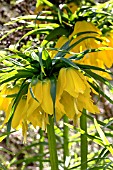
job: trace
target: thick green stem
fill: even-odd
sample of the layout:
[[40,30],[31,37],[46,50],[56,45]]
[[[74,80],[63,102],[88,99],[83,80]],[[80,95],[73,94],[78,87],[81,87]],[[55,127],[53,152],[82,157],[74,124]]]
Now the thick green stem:
[[58,170],[58,159],[57,152],[56,143],[56,139],[54,127],[54,120],[53,116],[49,115],[49,123],[51,124],[47,125],[48,140],[49,146],[50,158],[51,170]]
[[69,123],[68,118],[65,114],[63,119],[64,121],[64,129],[63,133],[64,143],[64,159],[65,165],[64,170],[67,170],[66,159],[69,155],[69,146],[68,148],[69,140],[69,130],[68,126],[65,125],[65,123]]
[[[88,147],[87,138],[86,134],[81,134],[81,170],[86,170],[87,168],[87,159]],[[87,118],[85,114],[83,114],[87,112],[86,111],[84,108],[82,116],[80,118],[80,126],[82,130],[84,130],[85,133],[87,133]]]
[[40,128],[39,132],[40,136],[40,145],[39,149],[40,157],[40,166],[39,164],[40,170],[43,170],[43,158],[44,148],[42,142],[44,142],[44,138],[42,129]]

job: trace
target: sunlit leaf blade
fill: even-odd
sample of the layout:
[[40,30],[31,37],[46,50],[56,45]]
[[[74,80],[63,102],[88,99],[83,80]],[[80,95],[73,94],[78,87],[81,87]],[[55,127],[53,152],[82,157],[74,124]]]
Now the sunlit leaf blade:
[[[102,121],[98,120],[97,121],[98,123],[104,127],[102,128],[106,127],[106,123]],[[92,121],[94,121],[94,118],[88,114],[84,114]],[[107,126],[108,129],[113,130],[113,126],[111,125]]]
[[89,70],[85,70],[86,74],[87,73],[96,80],[98,80],[104,84],[109,87],[109,89],[113,91],[113,87],[109,81],[105,78],[101,76],[100,75],[95,73],[88,69]]
[[35,96],[33,92],[32,87],[31,87],[27,90],[30,90],[31,97],[38,102],[39,102],[37,98]]
[[24,26],[21,26],[10,30],[1,37],[0,40],[1,41],[7,37],[9,35],[14,32],[16,31],[14,30],[20,30],[24,28]]
[[99,86],[98,87],[93,84],[94,83],[89,82],[89,84],[90,84],[92,88],[95,88],[93,89],[104,97],[111,103],[113,104],[113,100],[101,90]]
[[[1,134],[0,137],[0,142],[4,139],[10,134],[15,132],[16,131],[12,131],[10,132],[6,132]],[[0,128],[1,128],[1,127],[0,126]]]
[[[113,73],[109,70],[105,69],[95,66],[82,64],[76,63],[79,67],[83,69],[84,71],[88,69],[89,71],[89,69],[94,70],[102,71],[103,72],[107,72],[107,73],[112,75]],[[72,61],[73,61],[73,60],[72,59]]]
[[44,69],[43,62],[42,58],[43,48],[39,47],[39,61],[41,68],[41,77],[42,79],[42,74],[43,72],[46,76]]
[[22,38],[17,42],[20,43],[20,41],[21,41],[26,37],[33,34],[48,34],[51,30],[52,32],[53,28],[37,28],[35,29],[34,29],[30,31],[25,34],[24,33],[24,37],[23,35]]
[[101,126],[97,123],[96,119],[94,119],[94,123],[96,128],[98,132],[100,137],[102,140],[104,144],[110,152],[113,156],[113,149],[111,145],[110,147],[110,144],[104,133],[100,127]]
[[43,62],[46,72],[46,73],[50,75],[52,68],[52,60],[49,55],[48,51],[44,49],[42,53]]
[[0,80],[0,84],[2,84],[10,81],[16,78],[17,71],[15,70],[12,71],[8,73],[1,74]]
[[108,150],[106,149],[108,148],[103,148],[99,155],[98,156],[98,160],[97,158],[96,164],[98,164],[100,160],[100,158],[105,157],[104,154],[107,153],[109,154]]

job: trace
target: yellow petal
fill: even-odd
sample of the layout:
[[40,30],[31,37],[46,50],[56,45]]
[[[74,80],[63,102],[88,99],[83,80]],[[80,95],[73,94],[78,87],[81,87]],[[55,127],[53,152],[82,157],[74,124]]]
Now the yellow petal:
[[56,100],[59,100],[60,99],[64,89],[65,89],[66,83],[66,68],[62,68],[59,73],[57,84],[56,95]]
[[[101,35],[102,33],[101,32],[93,23],[85,21],[85,20],[81,21],[76,22],[75,27],[74,25],[74,30],[72,34],[69,36],[71,37],[76,34],[81,32],[92,31],[96,32]],[[88,35],[96,35],[96,33],[88,33]],[[81,35],[85,37],[86,35],[87,34],[83,34]]]
[[14,115],[12,121],[12,127],[16,129],[19,125],[21,122],[23,118],[24,120],[24,115],[22,115],[22,113],[26,103],[26,99],[25,98],[21,98],[14,113]]
[[27,119],[28,120],[32,123],[35,128],[38,126],[42,128],[44,131],[46,128],[47,124],[49,124],[48,117],[48,115],[44,112],[40,106],[31,114],[33,115],[28,116]]
[[[64,90],[66,91],[72,96],[76,98],[78,97],[78,91],[75,90],[75,85],[73,79],[74,70],[73,70],[70,68],[66,70],[66,86]],[[72,71],[72,75],[71,73]]]
[[77,98],[79,93],[84,93],[84,92],[86,88],[86,86],[83,80],[83,78],[82,80],[80,75],[83,74],[79,72],[79,71],[72,68],[68,68],[70,69],[67,69],[66,75],[67,79],[67,82],[65,90],[71,95],[76,98]]
[[44,112],[43,111],[41,108],[42,107],[39,107],[33,111],[32,114],[28,115],[27,120],[31,122],[36,129],[36,126],[42,127],[42,116]]
[[42,87],[43,95],[43,99],[41,105],[42,109],[46,112],[45,113],[51,114],[52,116],[53,112],[53,103],[52,98],[50,93],[51,83],[50,85],[50,80],[45,80],[47,81],[43,82]]
[[80,111],[84,110],[83,109],[83,108],[89,111],[90,112],[95,114],[96,113],[100,113],[100,112],[97,106],[93,104],[93,100],[92,102],[90,94],[90,89],[87,88],[84,94],[79,94],[79,95],[77,99],[77,106]]
[[[56,121],[59,121],[63,116],[65,112],[64,110],[63,113],[61,108],[60,110],[59,104],[62,108],[63,106],[64,105],[60,104],[60,101],[58,105],[56,106],[59,106],[55,108],[55,113]],[[63,107],[63,109],[64,109],[64,108]]]
[[60,102],[64,107],[65,112],[67,116],[71,119],[74,117],[75,113],[74,100],[74,99],[70,94],[65,91],[64,92],[62,95],[62,97],[60,101]]
[[3,123],[2,126],[3,127],[5,123],[7,123],[10,118],[12,114],[12,107],[14,100],[14,98],[8,97],[6,96],[9,95],[16,94],[17,93],[19,89],[18,86],[10,87],[4,86],[3,91],[1,91],[0,98],[1,102],[0,100],[0,110],[3,110],[5,113],[5,118]]
[[23,143],[26,143],[27,133],[28,128],[27,121],[25,120],[23,120],[22,125],[22,129],[23,139]]
[[86,82],[83,74],[77,70],[73,69],[69,70],[72,71],[70,73],[73,79],[74,83],[75,91],[77,91],[79,93],[84,93],[84,92],[86,88],[86,84],[85,86]]
[[15,88],[10,88],[6,86],[5,85],[0,94],[0,110],[4,110],[2,111],[7,112],[10,102],[11,104],[12,98],[11,97],[7,97],[7,95],[11,95],[17,93],[18,89],[14,87]]
[[31,115],[33,111],[37,108],[38,108],[42,101],[43,96],[42,91],[42,82],[40,81],[38,81],[36,85],[32,87],[33,94],[34,96],[37,100],[37,101],[31,96],[30,89],[28,89],[28,96],[27,94],[28,101],[27,99],[28,105],[28,109],[26,105],[27,110],[27,114],[29,117],[30,113]]

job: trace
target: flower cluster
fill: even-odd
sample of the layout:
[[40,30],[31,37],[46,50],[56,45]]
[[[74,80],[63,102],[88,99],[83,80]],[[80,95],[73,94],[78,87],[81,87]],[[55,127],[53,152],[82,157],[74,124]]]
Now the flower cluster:
[[[43,81],[39,80],[33,85],[29,84],[28,90],[27,94],[22,96],[13,114],[12,124],[12,128],[17,129],[22,127],[24,123],[24,122],[31,123],[32,123],[34,127],[38,126],[45,130],[47,125],[49,123],[48,119],[48,115],[52,115],[56,116],[56,121],[60,120],[63,116],[64,114],[66,115],[76,123],[81,114],[83,109],[87,109],[89,112],[94,113],[99,113],[99,109],[93,103],[90,93],[91,91],[90,86],[87,81],[86,78],[82,72],[73,68],[69,67],[70,68],[61,68],[59,72],[58,78],[56,82],[56,97],[55,106],[53,104],[53,102],[51,94],[51,81],[48,79],[44,79]],[[14,86],[15,87],[6,87],[6,86],[1,89],[0,98],[0,110],[3,110],[6,114],[6,116],[3,125],[8,122],[11,116],[11,110],[13,106],[13,103],[14,99],[9,96],[13,96],[18,92],[19,88]],[[55,114],[54,111],[54,107],[55,107]]]
[[[104,35],[102,35],[102,33],[93,23],[83,20],[84,21],[79,21],[75,23],[74,29],[72,33],[69,37],[63,36],[57,41],[55,48],[60,49],[67,41],[71,40],[70,45],[71,47],[73,44],[77,44],[75,46],[71,48],[70,53],[66,54],[64,58],[68,58],[72,56],[72,54],[74,55],[78,54],[78,58],[82,52],[84,55],[79,60],[77,57],[73,59],[73,62],[77,63],[90,65],[98,67],[105,69],[106,67],[109,68],[112,66],[113,62],[113,56],[112,58],[113,52],[113,37],[112,32],[108,32]],[[104,72],[100,72],[96,71],[96,73],[100,74],[104,77],[111,79],[111,76],[108,74]],[[57,54],[57,51],[53,50],[50,54],[52,58]],[[84,54],[85,50],[86,51],[89,50],[88,53]]]

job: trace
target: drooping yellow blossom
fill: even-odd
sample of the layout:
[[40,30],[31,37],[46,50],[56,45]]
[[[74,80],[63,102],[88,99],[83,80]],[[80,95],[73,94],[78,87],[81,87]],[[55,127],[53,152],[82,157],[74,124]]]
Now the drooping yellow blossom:
[[[80,42],[74,47],[70,50],[76,53],[78,53],[84,51],[84,50],[94,48],[98,48],[98,44],[96,40],[94,39],[96,38],[100,38],[101,32],[98,28],[97,28],[90,22],[88,22],[84,20],[85,21],[79,21],[75,23],[74,30],[70,36],[69,35],[69,39],[73,39],[72,40],[70,44],[71,45],[83,38],[87,37],[87,38]],[[67,53],[66,58],[67,58],[71,55],[69,55]],[[80,35],[77,35],[78,34]]]
[[[63,116],[63,115],[67,115],[69,119],[73,120],[74,122],[78,120],[78,119],[81,115],[83,109],[87,109],[89,112],[94,113],[99,113],[99,109],[94,105],[90,95],[91,90],[86,78],[85,77],[82,72],[73,68],[61,68],[56,83],[57,83],[56,90],[55,112],[56,120],[60,120]],[[27,127],[30,122],[35,128],[39,125],[44,131],[49,123],[48,115],[54,115],[53,101],[52,98],[50,91],[51,91],[51,81],[48,79],[42,80],[44,81],[38,80],[35,85],[29,85],[27,94],[22,96],[20,100],[19,101],[14,113],[11,126],[13,127],[11,128],[17,129],[22,128],[24,139],[24,143],[26,140]],[[3,125],[8,122],[13,102],[13,99],[7,98],[6,97],[3,101],[2,97],[6,96],[6,94],[14,94],[18,92],[18,90],[17,86],[13,87],[13,89],[10,88],[10,89],[5,86],[2,89],[0,98],[2,99],[0,105],[1,106],[3,102],[7,100],[6,110],[4,109],[6,113],[6,117],[4,122]],[[1,107],[1,110],[3,110],[3,107]]]
[[[107,52],[103,55],[101,55],[99,56],[100,60],[102,56],[103,58],[103,59],[105,62],[107,67],[110,68],[112,66],[113,62],[113,49],[109,50],[111,49],[104,51],[102,52]],[[106,40],[107,44],[107,46],[113,48],[113,32],[107,32],[105,35]]]
[[57,89],[56,104],[56,118],[59,120],[62,116],[62,115],[66,114],[69,118],[73,120],[75,116],[77,118],[79,118],[83,109],[87,109],[89,111],[93,113],[99,113],[99,109],[94,105],[92,99],[91,101],[90,91],[91,93],[90,87],[83,74],[79,71],[72,68],[62,68],[59,73],[57,85]]
[[[49,80],[42,81],[38,80],[37,84],[31,87],[30,87],[29,86],[27,97],[27,101],[25,107],[25,109],[24,109],[22,114],[25,115],[26,115],[26,120],[27,120],[32,123],[34,127],[38,126],[42,128],[42,129],[46,129],[46,126],[48,122],[49,124],[48,119],[48,114],[52,115],[53,113],[53,103],[52,98],[50,92],[50,80],[48,79]],[[34,96],[34,99],[30,92],[30,88],[32,88],[31,89]]]
[[25,115],[23,115],[23,110],[25,106],[26,102],[26,98],[23,96],[20,100],[16,108],[12,121],[12,128],[17,129],[18,129],[20,125],[21,128],[24,119],[25,117]]
[[3,124],[7,123],[9,119],[11,116],[11,110],[13,102],[13,100],[14,96],[11,97],[11,95],[14,95],[18,93],[19,89],[19,87],[17,86],[13,86],[15,87],[11,86],[3,85],[5,86],[1,87],[0,98],[0,110],[4,111],[6,116],[5,117],[4,123]]
[[[80,42],[75,46],[71,49],[71,52],[75,53],[79,53],[84,51],[88,49],[94,49],[108,47],[112,47],[110,43],[111,40],[106,36],[107,37],[103,37],[101,32],[95,25],[90,22],[84,21],[79,21],[75,23],[74,31],[72,33],[69,37],[69,39],[73,38],[70,44],[70,46],[80,40],[86,37],[86,39],[85,39]],[[113,58],[112,56],[113,50],[106,49],[101,51],[88,53],[81,59],[76,61],[75,60],[73,61],[79,63],[83,64],[87,64],[92,66],[96,66],[105,69],[105,67],[111,68],[110,67],[112,66],[113,62]],[[99,72],[99,75],[100,74],[105,77],[109,79],[111,79],[111,76],[108,74],[103,72]],[[66,54],[65,57],[68,58],[72,55],[70,54]],[[98,72],[97,70],[96,73],[98,73]],[[98,39],[95,39],[96,38]]]
[[[30,84],[28,89],[27,98],[24,96],[22,96],[15,110],[13,117],[11,126],[13,127],[11,128],[17,129],[22,128],[24,132],[23,132],[25,135],[23,136],[27,136],[26,135],[25,130],[27,126],[27,124],[25,127],[25,124],[30,122],[32,123],[34,127],[38,126],[45,130],[47,125],[48,123],[49,125],[48,114],[53,115],[53,103],[52,98],[50,92],[50,88],[51,86],[50,81],[49,79],[41,81],[39,79],[38,81],[35,85],[31,86],[31,84]],[[6,113],[6,117],[2,126],[6,123],[7,123],[10,117],[10,113],[12,108],[13,101],[12,98],[1,98],[5,96],[7,95],[5,94],[15,94],[18,89],[15,85],[15,88],[11,89],[4,87],[3,90],[2,89],[0,98],[5,100],[0,100],[1,103],[0,104],[1,108],[0,109],[5,111]],[[31,90],[32,92],[29,91]],[[6,104],[6,108],[5,106]]]

